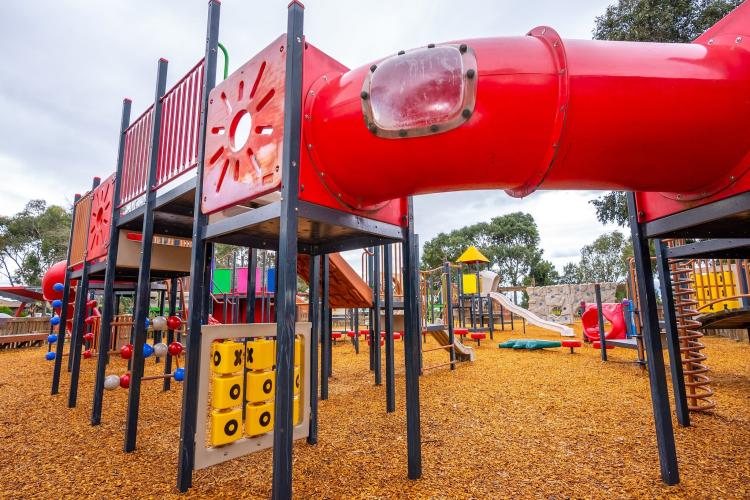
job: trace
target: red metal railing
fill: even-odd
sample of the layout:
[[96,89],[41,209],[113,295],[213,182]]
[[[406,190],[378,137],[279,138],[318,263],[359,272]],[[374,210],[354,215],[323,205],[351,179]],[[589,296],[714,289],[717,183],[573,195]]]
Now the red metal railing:
[[202,59],[178,82],[163,97],[162,129],[161,133],[159,161],[158,165],[156,189],[173,180],[180,175],[196,166],[197,162],[200,109],[203,88],[202,84],[205,65]]
[[134,200],[146,192],[147,175],[153,119],[153,104],[138,119],[133,122],[125,132],[125,144],[121,185],[120,207]]
[[[205,62],[202,58],[188,73],[166,92],[162,99],[162,114],[157,172],[157,182],[151,189],[158,189],[196,166],[197,162],[200,110]],[[126,130],[120,202],[120,207],[131,202],[146,193],[148,177],[148,166],[151,149],[151,136],[153,124],[153,104]]]

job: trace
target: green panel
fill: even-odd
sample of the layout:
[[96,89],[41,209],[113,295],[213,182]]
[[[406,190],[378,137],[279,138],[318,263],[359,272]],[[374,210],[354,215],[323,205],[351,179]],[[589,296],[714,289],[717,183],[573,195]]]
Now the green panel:
[[216,294],[231,293],[230,285],[231,286],[231,269],[214,269],[213,276],[213,291],[212,293]]

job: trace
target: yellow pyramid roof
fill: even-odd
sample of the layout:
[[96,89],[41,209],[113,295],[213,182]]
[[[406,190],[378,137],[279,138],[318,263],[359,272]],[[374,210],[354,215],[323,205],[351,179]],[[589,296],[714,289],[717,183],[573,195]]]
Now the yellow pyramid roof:
[[477,263],[481,262],[488,263],[489,259],[484,256],[475,246],[470,246],[457,260],[457,262],[468,263]]

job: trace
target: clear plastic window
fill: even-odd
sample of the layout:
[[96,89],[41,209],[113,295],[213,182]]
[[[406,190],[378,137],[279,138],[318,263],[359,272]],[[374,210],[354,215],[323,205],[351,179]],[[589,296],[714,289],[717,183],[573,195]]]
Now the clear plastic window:
[[374,125],[383,130],[395,131],[399,130],[422,129],[448,122],[460,121],[462,111],[465,105],[467,84],[465,76],[464,60],[458,48],[451,46],[419,49],[384,60],[371,75],[369,90],[369,104]]

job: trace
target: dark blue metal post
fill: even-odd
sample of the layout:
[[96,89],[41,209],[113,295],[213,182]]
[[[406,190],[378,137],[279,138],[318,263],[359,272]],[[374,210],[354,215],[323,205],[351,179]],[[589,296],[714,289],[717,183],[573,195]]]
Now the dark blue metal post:
[[447,327],[450,346],[449,353],[451,371],[455,369],[455,363],[456,359],[455,346],[454,324],[453,311],[451,277],[452,277],[451,268],[449,263],[445,262],[443,266],[443,272],[445,276],[445,291],[446,297],[445,302]]
[[380,297],[381,285],[381,247],[377,245],[374,249],[374,262],[373,273],[374,277],[373,284],[373,298],[374,320],[374,331],[371,340],[373,346],[374,362],[374,371],[375,385],[382,385],[382,365],[380,344],[381,334],[381,323],[380,319],[381,309],[381,301]]
[[[159,303],[159,316],[164,316],[166,307],[166,295],[164,290],[158,291]],[[154,344],[162,342],[163,336],[161,330],[155,330],[153,336],[153,340]],[[157,356],[154,356],[155,363],[160,363],[161,359]]]
[[320,388],[320,400],[328,400],[328,368],[329,362],[331,338],[328,321],[330,283],[329,281],[330,269],[329,255],[323,255],[322,260],[322,302],[320,318],[321,318],[321,331]]
[[311,336],[310,343],[311,347],[310,358],[310,374],[311,372],[309,393],[310,403],[310,416],[309,431],[307,439],[308,444],[317,444],[318,438],[318,380],[317,376],[318,368],[318,340],[320,329],[320,271],[321,259],[319,255],[310,256],[309,304],[308,315],[311,325]]
[[494,311],[493,302],[494,302],[492,298],[488,296],[488,306],[487,306],[489,318],[489,331],[490,339],[494,341]]
[[642,226],[637,219],[637,210],[634,192],[628,192],[627,201],[635,260],[637,281],[639,289],[639,299],[642,318],[642,327],[647,356],[647,361],[659,459],[662,479],[666,484],[673,485],[679,483],[678,465],[669,402],[659,324],[656,307],[656,300],[648,241]]
[[[373,337],[374,339],[374,314],[375,298],[373,292],[372,302],[368,311],[368,330],[369,332],[368,337],[369,341],[368,343],[369,365],[370,370],[374,371],[375,367],[374,348]],[[374,281],[374,249],[371,247],[367,249],[367,280],[370,287],[373,291],[375,286]]]
[[130,124],[131,102],[127,97],[123,101],[116,170],[113,186],[112,203],[112,211],[110,215],[109,245],[107,255],[102,304],[102,317],[100,323],[99,350],[96,369],[91,420],[91,425],[100,425],[104,390],[104,381],[106,374],[106,367],[109,361],[109,356],[108,352],[111,344],[111,324],[114,316],[117,312],[116,308],[120,303],[114,291],[114,286],[116,270],[116,263],[119,246],[120,193],[122,182],[123,162],[126,143],[126,132]]
[[[85,318],[88,310],[87,303],[89,291],[89,273],[90,265],[87,254],[88,239],[90,220],[90,213],[87,219],[86,226],[87,226],[83,259],[83,267],[82,267],[75,312],[75,316],[70,349],[71,374],[69,392],[68,407],[72,408],[76,406],[80,370],[81,354],[83,342],[83,335],[86,330]],[[95,177],[92,186],[92,192],[100,183],[100,179]]]
[[198,388],[198,379],[200,363],[201,326],[208,316],[208,308],[202,298],[210,301],[210,280],[205,279],[210,270],[211,251],[203,239],[202,232],[208,221],[208,217],[201,212],[206,130],[206,118],[209,94],[215,85],[220,13],[220,0],[209,0],[205,54],[205,67],[201,103],[200,127],[198,145],[198,163],[196,169],[196,185],[194,203],[194,215],[192,241],[190,295],[192,302],[189,312],[186,362],[186,371],[183,390],[182,417],[180,428],[177,487],[180,492],[185,492],[192,484],[192,472],[194,467]]
[[[683,369],[679,336],[678,332],[672,285],[666,246],[662,240],[656,240],[655,244],[657,269],[659,278],[667,344],[670,360],[670,367],[672,380],[673,394],[675,401],[675,406],[678,423],[683,426],[690,426],[690,420]],[[629,318],[626,323],[631,323]]]
[[359,354],[359,319],[360,311],[358,307],[352,310],[354,315],[353,320],[353,333],[354,331],[353,343],[355,350],[355,354]]
[[[253,248],[248,248],[247,276],[246,277],[246,308],[245,313],[246,315],[245,322],[251,324],[255,322],[255,284],[256,280],[255,273],[255,269],[257,265],[257,250]],[[247,401],[247,384],[243,384],[242,393],[242,417],[244,422],[246,417]],[[245,353],[246,359],[250,359],[251,353],[248,349],[248,338],[243,339],[243,349]],[[243,380],[246,380],[248,371],[247,365],[243,364]]]
[[69,242],[67,252],[63,294],[59,317],[60,321],[58,329],[58,340],[56,346],[56,355],[54,363],[51,391],[52,396],[58,394],[59,390],[59,384],[67,325],[67,315],[68,305],[70,298],[70,263],[72,242],[75,229],[76,210],[76,206],[80,199],[80,195],[76,194],[74,201],[72,213],[72,219],[70,231]]
[[146,322],[149,310],[151,285],[151,262],[154,228],[154,212],[156,197],[156,192],[153,188],[157,183],[157,172],[162,116],[162,98],[166,89],[167,68],[168,64],[165,59],[160,59],[158,63],[157,80],[154,103],[154,113],[150,144],[149,171],[146,189],[146,198],[142,229],[141,252],[140,265],[138,275],[136,299],[133,317],[134,327],[134,344],[125,433],[124,452],[135,451],[140,401],[141,379],[143,375],[144,367],[143,347],[146,342],[147,327]]
[[288,16],[284,108],[284,134],[282,158],[282,197],[281,206],[278,263],[276,274],[277,362],[273,448],[273,474],[272,497],[276,500],[292,498],[293,387],[295,316],[296,311],[298,232],[299,168],[301,141],[303,57],[305,40],[303,31],[304,6],[296,0],[288,5]]
[[597,308],[598,316],[599,334],[601,357],[603,361],[607,361],[607,356],[606,337],[602,304],[600,284],[596,282],[595,287],[595,300]]
[[405,376],[406,396],[407,440],[408,468],[408,478],[413,479],[418,479],[422,476],[419,390],[420,362],[420,340],[421,336],[418,297],[419,293],[418,282],[418,248],[415,244],[417,240],[414,232],[413,209],[413,201],[409,197],[406,236],[403,242],[404,314]]
[[393,322],[393,294],[392,271],[392,245],[383,246],[384,266],[383,272],[384,278],[384,309],[385,331],[385,347],[386,411],[390,413],[395,411],[395,378],[394,355]]
[[256,287],[256,277],[257,257],[258,253],[256,248],[248,249],[248,267],[246,301],[246,323],[255,323],[255,309],[256,295],[255,291]]
[[[168,316],[175,316],[177,313],[178,278],[174,277],[170,281],[170,290],[168,306]],[[164,374],[167,375],[172,373],[172,356],[168,351],[165,359],[164,370]],[[167,334],[167,345],[171,344],[175,340],[174,329],[168,329]],[[171,378],[165,378],[163,382],[163,391],[167,391],[170,390],[171,382]]]

